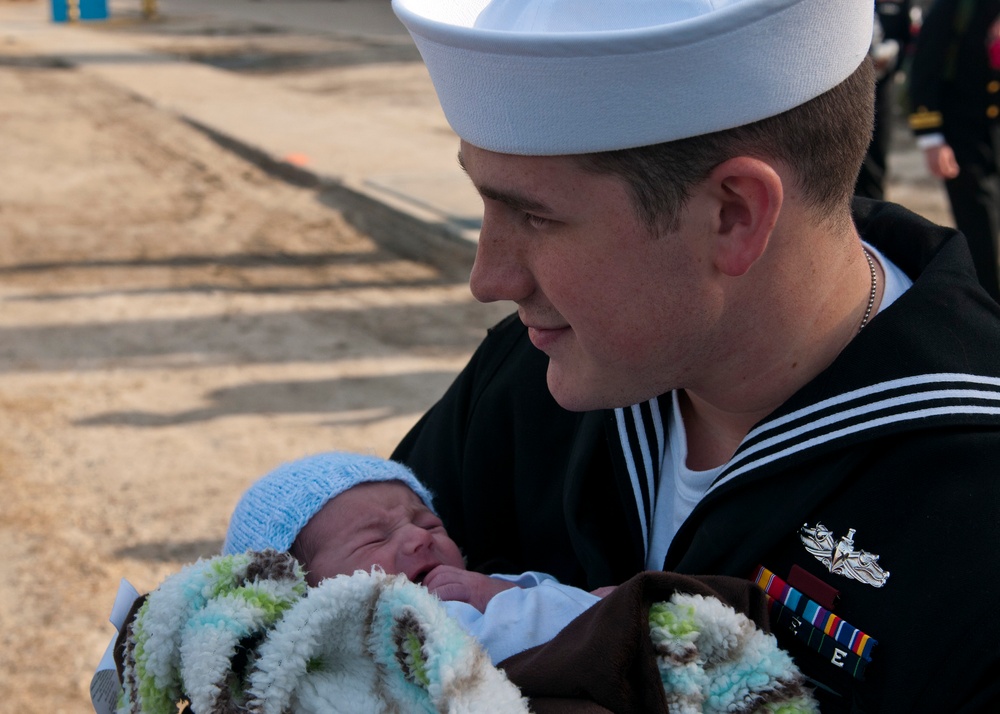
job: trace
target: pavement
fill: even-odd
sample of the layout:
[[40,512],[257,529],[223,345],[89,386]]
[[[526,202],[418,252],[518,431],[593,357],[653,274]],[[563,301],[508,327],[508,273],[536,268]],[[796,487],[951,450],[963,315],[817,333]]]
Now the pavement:
[[[6,42],[40,60],[65,63],[116,85],[207,132],[220,143],[294,182],[320,186],[345,215],[374,239],[407,257],[427,261],[454,275],[467,274],[480,229],[481,202],[455,161],[458,139],[447,125],[420,57],[387,0],[158,0],[155,19],[141,16],[142,0],[110,0],[108,20],[76,23],[52,23],[49,3],[38,0],[0,0],[0,62]],[[889,197],[943,224],[951,221],[942,189],[922,168],[922,159],[905,130],[896,132],[896,146],[890,157]],[[225,62],[218,49],[236,38],[244,38]],[[289,64],[304,71],[281,71]]]
[[[0,0],[0,63],[6,47],[16,46],[22,61],[64,63],[111,83],[205,131],[222,144],[293,182],[320,186],[359,228],[400,253],[466,275],[479,235],[481,202],[456,162],[458,140],[444,119],[425,69],[409,35],[393,14],[389,0],[159,0],[153,20],[141,17],[141,0],[110,0],[108,20],[72,23],[52,22],[49,2]],[[270,57],[270,66],[231,69],[213,65],[206,42],[216,49],[234,36],[244,38],[241,51],[245,59],[248,36]],[[281,72],[280,62],[296,56],[302,61],[321,58],[315,72]],[[338,89],[315,87],[317,75]]]

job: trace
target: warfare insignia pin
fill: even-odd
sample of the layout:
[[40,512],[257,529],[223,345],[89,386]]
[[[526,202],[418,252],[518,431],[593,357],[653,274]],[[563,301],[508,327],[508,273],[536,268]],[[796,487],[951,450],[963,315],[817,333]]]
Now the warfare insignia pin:
[[812,529],[805,523],[800,531],[800,538],[807,551],[828,568],[830,572],[854,579],[877,588],[884,586],[891,572],[882,569],[878,562],[880,557],[863,550],[855,551],[853,539],[856,529],[849,529],[847,534],[835,543],[832,531],[818,522]]

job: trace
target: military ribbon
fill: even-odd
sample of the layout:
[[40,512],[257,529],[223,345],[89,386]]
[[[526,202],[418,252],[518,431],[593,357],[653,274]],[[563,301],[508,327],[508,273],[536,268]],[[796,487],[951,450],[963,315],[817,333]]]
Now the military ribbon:
[[871,661],[871,652],[878,641],[814,602],[763,566],[759,566],[753,581],[767,594],[776,626],[787,628],[810,649],[828,658],[832,665],[845,670],[857,679],[863,679],[863,672],[867,663]]

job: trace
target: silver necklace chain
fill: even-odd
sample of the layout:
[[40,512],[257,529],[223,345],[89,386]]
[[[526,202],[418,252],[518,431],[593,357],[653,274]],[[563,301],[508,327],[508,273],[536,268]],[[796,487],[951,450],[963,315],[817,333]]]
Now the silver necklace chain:
[[875,266],[872,258],[867,249],[863,247],[863,251],[869,266],[871,275],[871,290],[866,310],[863,319],[859,328],[859,332],[866,326],[869,321],[874,306],[877,290],[877,275]]

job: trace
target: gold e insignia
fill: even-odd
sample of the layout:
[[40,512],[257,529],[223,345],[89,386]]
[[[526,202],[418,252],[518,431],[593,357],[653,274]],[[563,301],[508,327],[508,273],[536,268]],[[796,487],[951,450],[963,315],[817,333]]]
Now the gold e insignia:
[[855,551],[853,538],[856,530],[852,529],[835,543],[832,531],[818,522],[812,529],[805,523],[800,530],[800,538],[807,551],[828,568],[831,573],[838,574],[878,588],[885,586],[891,572],[882,569],[878,562],[879,556],[863,550]]

